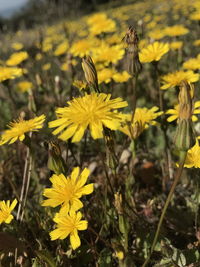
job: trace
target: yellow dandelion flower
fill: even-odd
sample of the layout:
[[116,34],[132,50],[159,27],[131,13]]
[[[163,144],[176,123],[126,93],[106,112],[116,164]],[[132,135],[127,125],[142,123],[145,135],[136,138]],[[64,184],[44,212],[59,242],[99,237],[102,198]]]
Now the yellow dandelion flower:
[[200,39],[196,40],[193,42],[194,47],[195,46],[200,46]]
[[155,40],[159,40],[163,38],[165,36],[165,32],[161,31],[163,30],[162,29],[157,28],[151,31],[149,31],[147,35],[151,38]]
[[81,212],[74,213],[76,212],[71,211],[67,214],[67,210],[62,209],[59,213],[57,213],[54,219],[54,222],[56,222],[56,229],[50,232],[51,240],[62,239],[64,239],[70,236],[70,243],[73,250],[74,250],[80,246],[81,244],[80,237],[79,239],[78,231],[86,230],[88,226],[88,222],[85,220],[81,220],[82,216]]
[[169,44],[165,43],[158,42],[154,42],[154,43],[149,45],[145,48],[143,48],[139,54],[140,61],[143,63],[145,63],[155,61],[159,61],[163,55],[167,53],[169,50]]
[[82,90],[86,88],[87,84],[83,81],[79,80],[75,80],[73,83],[74,86],[80,90]]
[[188,168],[192,168],[192,167],[196,168],[200,168],[200,156],[199,158],[200,152],[200,148],[199,143],[197,138],[196,143],[192,148],[188,150],[187,155],[185,162],[184,167]]
[[101,93],[102,94],[93,93],[90,95],[86,95],[82,97],[76,98],[68,102],[69,107],[59,108],[56,111],[58,119],[53,121],[49,123],[49,127],[52,128],[57,127],[57,129],[53,131],[54,136],[55,135],[59,134],[59,138],[65,141],[73,136],[72,142],[79,142],[82,138],[86,129],[89,127],[91,132],[92,137],[95,139],[99,138],[103,138],[103,126],[115,131],[120,125],[121,118],[115,111],[119,108],[124,107],[128,105],[126,101],[122,101],[122,98],[110,99],[112,95]]
[[[130,126],[129,123],[131,122],[132,114],[124,114],[126,115],[124,118],[125,123],[123,123],[121,129],[120,127],[120,131],[121,131],[130,137],[132,137],[132,135],[130,131],[132,126],[133,131],[137,131],[135,133],[135,137],[137,137],[146,129],[151,125],[156,125],[156,123],[155,119],[164,113],[162,111],[158,111],[159,109],[159,108],[155,106],[150,109],[146,108],[136,108],[134,116],[134,118],[133,122]],[[134,128],[137,127],[137,129]]]
[[197,11],[191,14],[190,17],[191,20],[196,20],[200,21],[200,10],[198,11]]
[[197,74],[190,70],[188,71],[179,70],[181,71],[176,71],[168,74],[161,77],[163,85],[162,84],[161,89],[165,90],[166,89],[177,86],[184,80],[190,83],[193,83],[199,80],[199,74]]
[[117,83],[123,83],[128,81],[131,77],[131,75],[126,71],[121,72],[123,73],[119,73],[119,72],[114,74],[113,76],[113,80]]
[[72,44],[70,51],[72,55],[76,56],[83,57],[86,55],[89,55],[91,51],[99,42],[96,38],[91,38],[93,39],[85,38],[87,39],[83,39],[79,40]]
[[[180,109],[180,105],[178,104],[174,106],[174,109],[168,109],[170,110],[166,111],[167,112],[165,113],[170,115],[167,119],[168,122],[171,122],[178,119],[179,117]],[[192,122],[193,120],[194,122],[198,120],[198,117],[194,114],[200,114],[200,101],[196,101],[193,106],[192,118]]]
[[56,207],[60,205],[66,206],[68,210],[72,210],[71,209],[76,211],[83,207],[83,203],[79,200],[83,195],[87,195],[92,193],[94,188],[92,184],[85,185],[86,182],[90,173],[89,169],[85,168],[80,174],[80,169],[79,167],[75,167],[70,175],[71,176],[66,177],[62,174],[58,175],[54,174],[50,179],[50,180],[52,184],[52,188],[48,188],[44,189],[44,191],[43,195],[49,199],[44,200],[41,206],[45,206]]
[[95,63],[97,62],[101,62],[107,65],[111,63],[115,64],[121,59],[122,59],[125,53],[125,50],[123,46],[122,45],[118,45],[108,46],[107,44],[103,43],[102,44],[99,48],[96,48],[93,52],[93,57],[92,57]]
[[33,87],[33,84],[31,82],[27,81],[20,81],[22,82],[18,82],[16,86],[17,86],[17,90],[23,93],[26,92],[30,91]]
[[0,82],[10,79],[14,79],[23,75],[23,69],[15,67],[0,67]]
[[38,61],[42,59],[43,57],[43,56],[41,53],[37,53],[35,57],[36,60]]
[[66,41],[64,41],[56,47],[56,49],[54,53],[55,56],[59,56],[65,54],[66,54],[67,51],[69,47],[69,45],[68,41],[64,40]]
[[19,64],[28,58],[28,53],[25,51],[20,51],[22,52],[17,52],[12,54],[8,60],[6,61],[6,65],[11,66],[15,66]]
[[166,28],[162,30],[165,32],[165,35],[171,36],[171,37],[183,35],[187,34],[190,31],[182,25],[176,25],[167,27]]
[[198,58],[191,58],[184,62],[183,64],[183,68],[186,69],[192,70],[196,70],[200,69],[200,56],[196,57]]
[[103,69],[98,71],[98,83],[101,84],[102,82],[109,83],[113,77],[113,75],[117,72],[113,69],[109,68],[103,68]]
[[175,41],[170,43],[169,42],[169,46],[171,50],[179,50],[181,47],[182,49],[183,43],[182,41]]
[[11,46],[14,50],[18,50],[17,51],[22,49],[23,48],[23,44],[18,42],[16,42],[12,44]]
[[[98,35],[104,32],[114,32],[116,29],[116,25],[115,21],[109,18],[104,14],[99,14],[101,15],[95,14],[94,17],[90,17],[87,22],[88,22],[89,26],[89,30],[92,35]],[[93,24],[92,22],[93,20]],[[95,24],[94,22],[95,20]]]
[[10,200],[6,201],[8,202],[2,201],[0,201],[0,224],[4,222],[8,224],[12,221],[13,217],[13,215],[11,213],[13,209],[14,209],[17,204],[17,200],[15,198],[11,204],[10,205]]
[[1,136],[0,139],[0,145],[2,145],[8,142],[10,144],[11,144],[18,140],[23,141],[25,137],[25,133],[33,131],[37,131],[37,130],[42,128],[43,127],[43,123],[45,119],[45,115],[40,115],[42,116],[36,117],[33,119],[28,120],[24,120],[20,118],[19,119],[15,121],[10,123],[8,126],[10,129],[4,131]]
[[51,67],[51,63],[47,63],[42,66],[42,70],[46,71],[50,69]]

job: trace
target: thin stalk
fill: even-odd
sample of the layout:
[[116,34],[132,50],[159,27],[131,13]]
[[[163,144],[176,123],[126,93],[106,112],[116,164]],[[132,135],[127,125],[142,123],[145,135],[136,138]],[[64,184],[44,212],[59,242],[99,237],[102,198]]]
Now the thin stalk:
[[132,104],[133,108],[132,106],[132,111],[131,124],[133,123],[134,119],[135,112],[136,108],[137,94],[137,86],[138,80],[138,76],[136,73],[135,77],[132,78],[132,82],[133,94]]
[[17,220],[19,220],[21,210],[22,206],[23,198],[24,198],[24,194],[26,182],[27,172],[29,159],[30,157],[30,149],[31,148],[27,147],[26,156],[25,162],[23,175],[22,186],[20,196],[18,208],[17,215]]
[[173,195],[175,189],[181,177],[184,166],[185,161],[187,154],[188,153],[184,151],[180,160],[180,163],[176,176],[172,185],[166,201],[160,217],[156,232],[154,237],[153,242],[151,247],[149,256],[147,258],[142,266],[143,267],[147,266],[148,263],[155,248],[155,246],[157,242],[160,232],[161,227],[168,207]]

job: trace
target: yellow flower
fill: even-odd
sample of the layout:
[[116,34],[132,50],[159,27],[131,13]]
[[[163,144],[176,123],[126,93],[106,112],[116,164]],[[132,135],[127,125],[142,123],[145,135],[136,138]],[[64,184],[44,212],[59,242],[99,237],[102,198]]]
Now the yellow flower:
[[200,148],[198,140],[196,140],[196,144],[189,150],[188,149],[186,160],[184,166],[184,167],[188,168],[192,168],[192,167],[196,168],[200,168],[200,156],[199,158],[200,152]]
[[58,175],[54,174],[50,179],[50,180],[52,184],[52,188],[48,188],[44,189],[44,191],[43,195],[49,199],[43,201],[42,206],[45,206],[56,207],[60,205],[66,206],[68,210],[72,210],[76,211],[83,207],[83,205],[80,199],[83,195],[87,195],[92,193],[94,188],[93,189],[93,184],[91,184],[85,185],[86,182],[90,173],[89,169],[85,168],[80,174],[80,169],[79,167],[75,167],[72,172],[70,176],[66,177],[62,174]]
[[86,88],[87,84],[83,81],[79,80],[75,80],[73,83],[73,87],[74,86],[79,89],[82,90]]
[[151,38],[155,40],[157,40],[162,39],[165,35],[165,34],[162,29],[157,28],[149,32],[148,33],[147,35]]
[[[174,106],[174,109],[169,109],[166,113],[166,114],[170,114],[170,115],[167,119],[168,122],[171,122],[179,118],[180,107],[178,103],[177,105]],[[192,119],[192,121],[197,121],[198,119],[198,117],[193,114],[200,114],[200,101],[196,101],[193,106]]]
[[0,141],[0,145],[2,145],[8,142],[11,144],[18,140],[23,141],[25,137],[25,133],[33,131],[37,131],[37,130],[42,128],[43,127],[43,123],[45,119],[45,117],[46,116],[42,115],[38,117],[36,117],[33,119],[28,120],[24,120],[20,118],[19,119],[15,121],[10,123],[8,126],[10,129],[6,130],[2,133]]
[[101,84],[102,82],[109,83],[113,77],[114,73],[115,75],[115,70],[114,70],[110,68],[103,68],[102,70],[98,71],[98,83]]
[[[155,119],[164,113],[162,111],[158,111],[159,108],[155,106],[150,109],[146,108],[136,108],[134,116],[133,124],[129,125],[131,121],[132,115],[133,114],[124,114],[126,115],[124,118],[125,124],[123,123],[121,128],[119,130],[126,134],[130,137],[134,136],[134,138],[138,137],[143,131],[143,130],[148,128],[150,124],[151,125],[156,125],[156,123]],[[131,132],[132,130],[132,134]]]
[[18,77],[22,76],[23,72],[24,71],[20,68],[12,67],[0,67],[0,82],[4,81],[8,79],[14,79]]
[[73,136],[72,142],[79,142],[82,138],[86,129],[89,127],[91,132],[92,137],[95,139],[103,137],[103,126],[115,131],[120,125],[121,118],[115,111],[119,108],[124,107],[128,105],[126,101],[122,101],[122,99],[118,98],[110,100],[111,95],[102,93],[101,94],[93,93],[90,95],[86,95],[82,97],[76,98],[68,102],[69,107],[59,108],[56,111],[58,119],[53,121],[49,123],[49,128],[59,127],[53,131],[53,135],[59,134],[59,138],[65,141]]
[[161,77],[162,78],[163,86],[162,84],[161,89],[165,90],[166,89],[177,86],[184,80],[190,83],[193,83],[199,80],[199,74],[196,74],[192,71],[187,71],[179,70],[181,71],[176,71],[168,74]]
[[95,63],[97,62],[101,62],[108,66],[109,63],[113,63],[115,64],[121,59],[122,59],[125,52],[125,51],[122,45],[118,45],[108,46],[107,44],[103,43],[102,44],[99,48],[94,49],[93,54],[93,59]]
[[70,235],[70,243],[74,251],[77,248],[82,244],[78,235],[78,231],[86,230],[89,223],[85,220],[81,220],[82,216],[81,212],[74,213],[76,212],[71,211],[67,214],[67,210],[63,209],[58,213],[57,213],[53,221],[57,223],[56,227],[58,227],[56,229],[50,232],[51,240],[61,239],[65,239],[66,238]]
[[42,70],[46,71],[50,69],[51,67],[51,63],[47,63],[42,66]]
[[94,47],[100,42],[96,39],[94,38],[90,39],[89,38],[85,39],[79,40],[72,44],[72,46],[70,50],[70,53],[71,51],[72,55],[82,57],[86,55],[89,55],[92,49],[94,49]]
[[183,45],[183,42],[181,41],[175,41],[170,43],[169,42],[169,46],[171,50],[176,50],[180,49]]
[[195,46],[200,46],[200,39],[196,40],[193,42],[194,47]]
[[177,36],[184,35],[188,33],[190,31],[182,25],[173,25],[175,26],[171,26],[167,27],[164,29],[163,30],[166,36],[167,35],[172,37]]
[[108,18],[105,13],[99,13],[101,14],[96,14],[90,17],[87,22],[90,25],[89,30],[92,35],[98,35],[104,32],[114,32],[116,29],[116,24],[114,20]]
[[199,20],[200,22],[200,10],[198,11],[197,11],[191,14],[190,17],[191,20]]
[[14,50],[18,50],[17,51],[22,49],[23,48],[23,44],[18,42],[16,42],[12,44],[11,46]]
[[131,75],[126,71],[121,72],[123,73],[115,73],[113,76],[113,80],[117,83],[121,83],[126,82],[130,79]]
[[12,210],[14,209],[17,203],[17,201],[15,198],[11,204],[10,205],[10,200],[6,201],[8,202],[2,201],[0,201],[0,224],[4,222],[8,224],[12,221],[13,217],[13,215],[11,215]]
[[12,54],[10,57],[6,62],[7,65],[10,66],[15,66],[19,64],[28,58],[28,53],[25,51],[20,51],[22,52],[17,52]]
[[17,89],[21,92],[23,93],[26,92],[30,91],[33,87],[33,84],[31,82],[27,81],[22,81],[18,83],[17,84]]
[[66,54],[67,51],[69,47],[69,45],[68,41],[63,41],[62,43],[57,46],[55,51],[54,54],[55,56],[59,56],[65,54]]
[[139,54],[140,61],[144,63],[155,61],[159,61],[163,55],[167,53],[169,50],[169,45],[167,43],[155,42],[154,43],[149,45],[145,48],[143,48]]
[[200,69],[200,56],[199,54],[197,58],[191,58],[184,62],[183,64],[183,68],[185,69],[196,70]]
[[41,53],[37,53],[35,57],[36,60],[38,61],[42,59],[43,57],[43,56]]

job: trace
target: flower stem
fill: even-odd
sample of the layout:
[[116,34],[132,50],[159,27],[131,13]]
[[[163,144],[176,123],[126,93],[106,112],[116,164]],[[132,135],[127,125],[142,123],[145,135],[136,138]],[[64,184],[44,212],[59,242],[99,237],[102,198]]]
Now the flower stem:
[[147,266],[148,263],[156,245],[158,237],[159,237],[160,231],[163,221],[164,218],[168,207],[173,195],[175,189],[181,177],[185,161],[187,154],[187,152],[185,151],[180,153],[182,154],[181,155],[179,167],[176,174],[174,181],[172,185],[166,201],[160,217],[156,232],[154,237],[153,242],[151,247],[149,256],[147,258],[142,266],[143,267]]

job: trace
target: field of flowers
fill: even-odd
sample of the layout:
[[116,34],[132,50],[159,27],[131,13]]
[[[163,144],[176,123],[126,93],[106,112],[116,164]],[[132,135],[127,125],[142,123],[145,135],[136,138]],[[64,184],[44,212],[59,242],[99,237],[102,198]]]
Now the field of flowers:
[[42,25],[32,28],[2,35],[0,43],[0,197],[0,266],[103,266],[143,267],[147,266],[162,267],[183,266],[194,267],[200,266],[200,147],[199,143],[200,137],[200,85],[199,81],[200,59],[200,0],[145,0],[117,6],[117,4],[101,6],[98,12],[73,19],[60,19],[52,25]]

